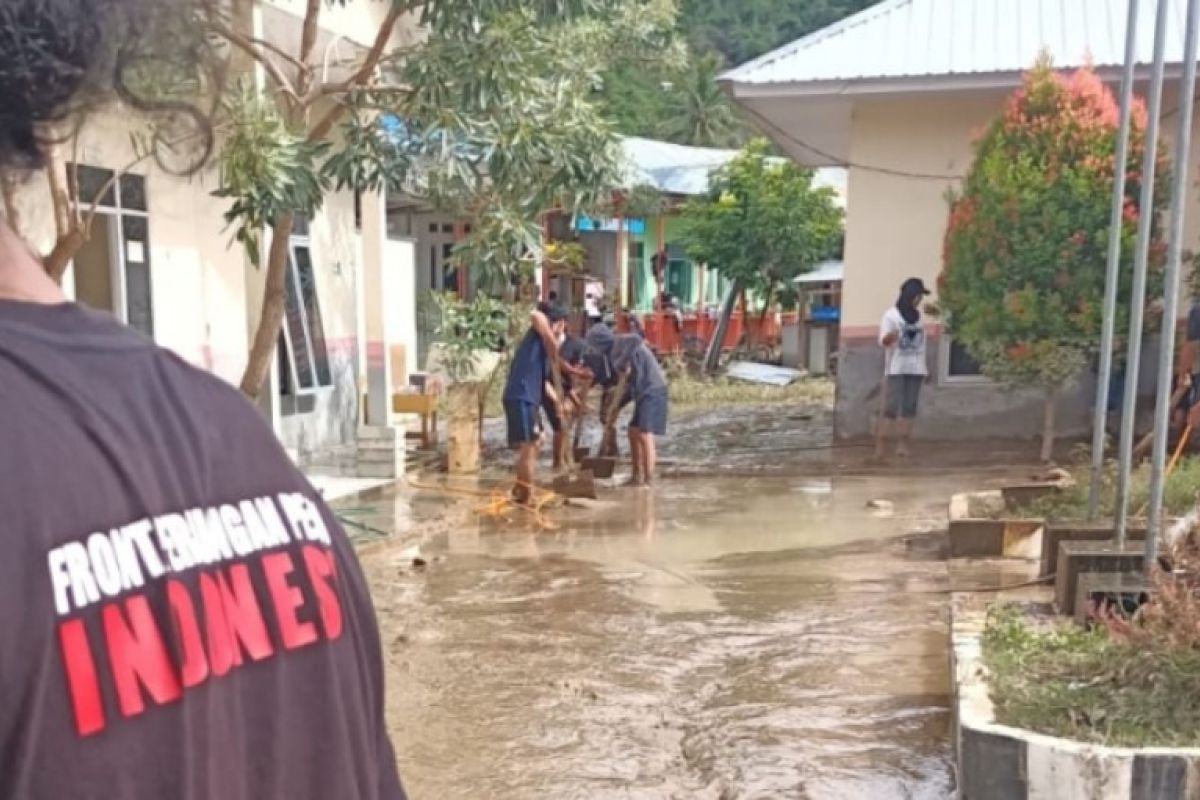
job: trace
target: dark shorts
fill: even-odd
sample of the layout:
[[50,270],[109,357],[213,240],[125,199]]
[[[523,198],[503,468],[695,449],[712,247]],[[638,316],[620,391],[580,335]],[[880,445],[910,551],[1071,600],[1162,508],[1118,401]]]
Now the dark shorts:
[[649,433],[659,436],[664,436],[667,432],[668,408],[668,393],[664,391],[655,391],[648,394],[636,401],[630,427],[636,428],[645,433]]
[[507,423],[507,435],[509,447],[518,447],[525,444],[538,442],[541,432],[540,420],[538,414],[538,407],[533,404],[517,400],[504,400],[503,404]]
[[925,380],[925,376],[915,375],[888,375],[887,400],[884,415],[887,419],[900,419],[911,420],[917,416],[921,387]]
[[545,415],[549,427],[554,433],[558,433],[561,429],[561,421],[556,404],[552,401],[548,395],[545,395],[542,404],[542,409]]
[[[1200,374],[1193,374],[1190,388],[1181,398],[1175,409],[1182,413],[1190,412],[1191,408],[1200,402]],[[1178,387],[1178,377],[1173,380],[1172,387],[1172,395]]]

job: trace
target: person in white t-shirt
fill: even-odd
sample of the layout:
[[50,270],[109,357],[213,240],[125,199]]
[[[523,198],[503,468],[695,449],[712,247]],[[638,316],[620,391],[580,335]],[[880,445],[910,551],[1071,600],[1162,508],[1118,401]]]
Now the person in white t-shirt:
[[903,283],[897,303],[885,312],[881,321],[878,341],[885,350],[885,395],[880,434],[877,440],[876,459],[884,459],[887,438],[896,439],[896,456],[908,456],[913,423],[917,414],[921,387],[928,377],[926,333],[921,313],[921,304],[930,293],[919,278],[910,278]]

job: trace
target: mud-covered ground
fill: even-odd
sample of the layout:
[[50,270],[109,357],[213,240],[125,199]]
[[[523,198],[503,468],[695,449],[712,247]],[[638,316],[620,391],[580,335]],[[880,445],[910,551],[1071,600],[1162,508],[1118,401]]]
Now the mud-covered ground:
[[[604,489],[599,506],[551,510],[559,531],[538,533],[529,524],[482,521],[461,506],[463,496],[429,490],[391,492],[354,512],[373,526],[403,534],[424,533],[425,568],[415,569],[402,545],[375,544],[363,553],[382,623],[390,683],[388,717],[405,781],[414,799],[731,798],[948,798],[955,790],[948,730],[947,579],[941,530],[949,494],[995,481],[1013,468],[979,468],[980,449],[940,448],[884,469],[865,468],[862,448],[830,449],[827,413],[779,407],[703,413],[678,422],[664,448],[666,476],[654,491]],[[1025,453],[992,451],[991,463],[1010,463]]]

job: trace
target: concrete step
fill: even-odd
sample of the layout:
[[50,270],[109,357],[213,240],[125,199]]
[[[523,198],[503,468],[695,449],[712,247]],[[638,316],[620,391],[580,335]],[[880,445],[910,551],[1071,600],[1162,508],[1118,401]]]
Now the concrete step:
[[394,441],[397,437],[396,429],[390,426],[359,426],[357,433],[357,440],[360,445],[365,442],[386,441]]
[[400,477],[397,463],[391,463],[360,463],[355,470],[355,477],[368,478],[393,479]]

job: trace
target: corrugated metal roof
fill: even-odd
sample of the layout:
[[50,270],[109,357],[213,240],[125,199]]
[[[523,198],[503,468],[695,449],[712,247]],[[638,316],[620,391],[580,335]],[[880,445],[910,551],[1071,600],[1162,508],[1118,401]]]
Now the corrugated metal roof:
[[[700,195],[708,191],[710,173],[738,156],[737,150],[688,146],[637,137],[623,137],[622,146],[627,164],[625,182],[630,187],[641,184],[653,186],[663,193],[688,196]],[[832,188],[837,194],[840,201],[844,206],[847,182],[845,169],[823,168],[815,171],[813,182],[815,186]]]
[[[1045,49],[1058,67],[1075,67],[1089,62],[1098,67],[1123,65],[1127,0],[887,0],[724,74],[721,79],[738,84],[786,84],[1016,73],[1028,69]],[[1167,59],[1173,62],[1182,60],[1186,0],[1169,0]],[[1138,62],[1152,62],[1155,0],[1139,0]]]

